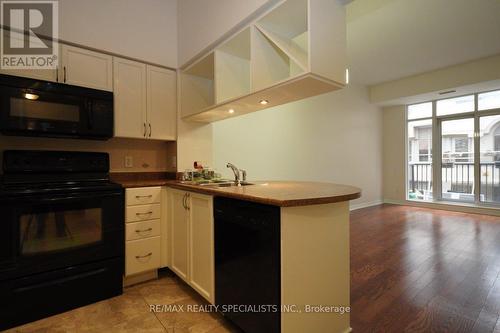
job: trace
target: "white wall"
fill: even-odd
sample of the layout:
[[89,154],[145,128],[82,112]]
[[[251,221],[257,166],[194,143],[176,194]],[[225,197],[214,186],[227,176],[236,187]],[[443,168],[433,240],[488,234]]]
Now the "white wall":
[[59,0],[59,29],[60,39],[111,52],[174,68],[177,68],[177,0]]
[[383,196],[385,201],[392,202],[401,202],[406,199],[405,168],[406,170],[405,159],[405,149],[406,144],[405,133],[406,119],[405,114],[406,108],[403,104],[398,106],[386,107],[383,110]]
[[185,121],[181,119],[180,112],[178,112],[177,131],[177,170],[181,172],[187,169],[192,169],[194,161],[202,162],[202,165],[213,166],[212,124],[203,124]]
[[500,54],[490,57],[448,67],[404,78],[375,85],[370,87],[370,100],[374,103],[386,105],[394,105],[417,103],[423,101],[444,98],[438,93],[442,91],[456,90],[456,94],[447,94],[446,97],[460,96],[473,92],[491,90],[495,89],[499,86],[500,78]]
[[188,61],[217,40],[262,6],[270,2],[277,2],[274,0],[179,0],[178,7],[178,29],[179,51],[178,55],[179,63],[179,67]]
[[380,202],[382,197],[382,114],[380,109],[369,103],[367,89],[359,86],[351,86],[342,90],[278,107],[219,122],[213,124],[213,143],[215,167],[227,177],[231,177],[232,173],[225,166],[226,162],[231,162],[242,168],[247,169],[249,180],[297,180],[320,181],[349,184],[362,188],[363,194],[361,198],[353,202],[354,206]]

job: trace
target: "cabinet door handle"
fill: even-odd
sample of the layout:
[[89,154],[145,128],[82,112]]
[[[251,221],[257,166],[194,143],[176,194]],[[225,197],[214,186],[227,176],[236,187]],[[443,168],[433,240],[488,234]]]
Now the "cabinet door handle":
[[187,209],[186,205],[187,193],[185,193],[183,197],[183,201],[182,204],[184,209]]
[[152,195],[136,195],[136,199],[145,198],[152,198]]
[[58,77],[59,73],[59,68],[57,65],[56,70],[56,82],[59,82],[59,75]]
[[63,82],[66,83],[66,66],[63,66]]
[[151,252],[147,254],[142,256],[136,256],[135,255],[136,259],[141,259],[146,258],[152,256],[152,252]]
[[153,230],[152,228],[148,228],[148,229],[139,230],[135,230],[136,234],[137,233],[149,232]]
[[144,128],[144,132],[143,136],[146,137],[147,132],[146,127],[146,123],[143,123]]
[[188,204],[188,199],[190,198],[190,194],[188,193],[186,193],[186,209],[189,210],[190,210],[190,206]]
[[151,122],[150,124],[149,122],[149,136],[151,139],[152,131]]
[[149,212],[142,213],[138,212],[135,214],[138,216],[145,215],[149,215],[153,213],[153,211],[149,211]]

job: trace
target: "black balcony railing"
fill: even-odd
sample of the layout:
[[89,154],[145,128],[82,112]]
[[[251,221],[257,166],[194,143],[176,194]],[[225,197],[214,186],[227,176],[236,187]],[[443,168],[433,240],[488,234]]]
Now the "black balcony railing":
[[[442,188],[443,192],[470,195],[474,195],[474,163],[468,162],[452,162],[448,163],[443,163],[441,172],[442,176]],[[481,181],[480,188],[481,201],[500,203],[500,163],[496,162],[480,163],[480,177]],[[432,163],[424,162],[426,163],[409,163],[409,190],[414,193],[418,192],[423,193],[428,192],[432,192]]]

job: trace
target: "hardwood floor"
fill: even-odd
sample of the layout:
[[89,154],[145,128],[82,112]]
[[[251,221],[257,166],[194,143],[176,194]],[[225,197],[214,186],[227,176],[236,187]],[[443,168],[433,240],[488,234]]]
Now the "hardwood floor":
[[404,206],[384,205],[355,211],[351,215],[351,325],[354,332],[463,332],[500,333],[500,217],[468,214]]

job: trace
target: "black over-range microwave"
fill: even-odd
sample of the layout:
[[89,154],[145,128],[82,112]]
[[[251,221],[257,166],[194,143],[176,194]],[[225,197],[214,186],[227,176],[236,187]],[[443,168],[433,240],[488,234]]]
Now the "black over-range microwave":
[[0,75],[0,133],[7,135],[30,136],[61,137],[105,140],[113,137],[113,92],[92,89],[45,81],[6,75]]

